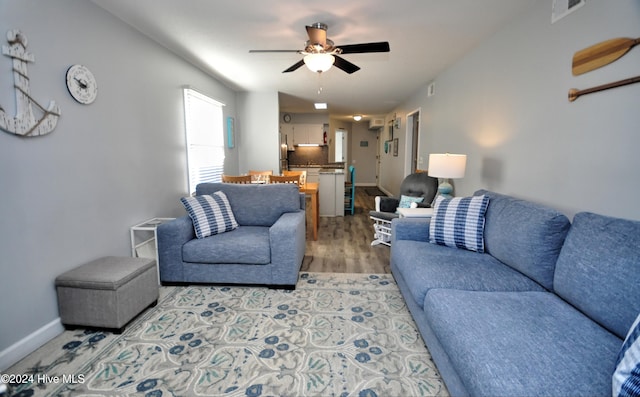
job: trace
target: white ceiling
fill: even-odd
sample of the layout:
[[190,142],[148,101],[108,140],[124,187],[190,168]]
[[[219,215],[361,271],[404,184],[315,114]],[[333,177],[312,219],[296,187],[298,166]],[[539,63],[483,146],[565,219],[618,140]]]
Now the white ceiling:
[[[529,8],[536,0],[288,0],[91,0],[96,4],[213,76],[236,91],[279,91],[281,111],[304,113],[314,112],[311,102],[327,102],[332,116],[383,115],[392,110],[424,84],[431,81],[443,70],[515,17]],[[342,56],[362,69],[350,75],[334,67],[320,76],[304,67],[292,73],[281,72],[301,59],[301,55],[294,53],[248,53],[252,49],[275,49],[302,50],[307,37],[305,26],[316,22],[328,23],[328,37],[338,45],[385,41],[390,43],[391,53],[356,54]]]

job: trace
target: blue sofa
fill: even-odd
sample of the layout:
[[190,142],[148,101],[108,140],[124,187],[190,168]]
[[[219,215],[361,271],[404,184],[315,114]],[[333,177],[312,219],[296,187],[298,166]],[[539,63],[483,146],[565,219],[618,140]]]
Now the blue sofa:
[[482,190],[474,195],[486,194],[490,199],[485,216],[485,253],[478,253],[429,243],[429,220],[412,218],[397,219],[392,222],[391,269],[423,338],[452,396],[610,396],[616,360],[626,334],[640,311],[640,222],[620,219],[588,213],[578,213],[571,224],[565,216],[550,208],[512,197]]
[[210,195],[217,191],[225,193],[239,227],[231,231],[199,239],[196,236],[191,218],[186,215],[159,226],[157,232],[160,279],[163,284],[174,283],[259,284],[294,289],[304,255],[306,241],[305,218],[305,198],[296,185],[290,184],[249,185],[216,183],[204,183],[197,186],[195,195]]

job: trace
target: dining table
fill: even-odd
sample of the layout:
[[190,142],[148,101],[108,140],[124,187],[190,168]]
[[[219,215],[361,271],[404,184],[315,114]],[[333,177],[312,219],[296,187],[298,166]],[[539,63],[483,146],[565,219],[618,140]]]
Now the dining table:
[[300,185],[299,188],[302,193],[311,197],[311,206],[313,235],[313,239],[318,240],[319,211],[318,188],[319,183],[315,182],[307,182],[303,185]]

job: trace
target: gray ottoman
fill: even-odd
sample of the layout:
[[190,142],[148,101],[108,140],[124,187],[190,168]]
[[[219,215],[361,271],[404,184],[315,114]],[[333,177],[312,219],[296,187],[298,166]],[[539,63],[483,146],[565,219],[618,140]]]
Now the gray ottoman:
[[73,326],[82,326],[114,329],[121,332],[127,323],[149,306],[157,303],[159,292],[156,264],[155,259],[124,257],[104,257],[71,270],[57,277],[55,282],[57,293],[59,310],[61,321],[66,327]]

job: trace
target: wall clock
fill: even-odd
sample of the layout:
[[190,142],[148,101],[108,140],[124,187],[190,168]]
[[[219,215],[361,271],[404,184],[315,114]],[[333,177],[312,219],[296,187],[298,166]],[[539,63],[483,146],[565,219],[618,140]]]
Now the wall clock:
[[67,70],[66,79],[67,88],[72,97],[78,102],[82,104],[90,104],[95,100],[98,92],[97,83],[95,78],[89,69],[82,65],[77,64],[72,66]]

